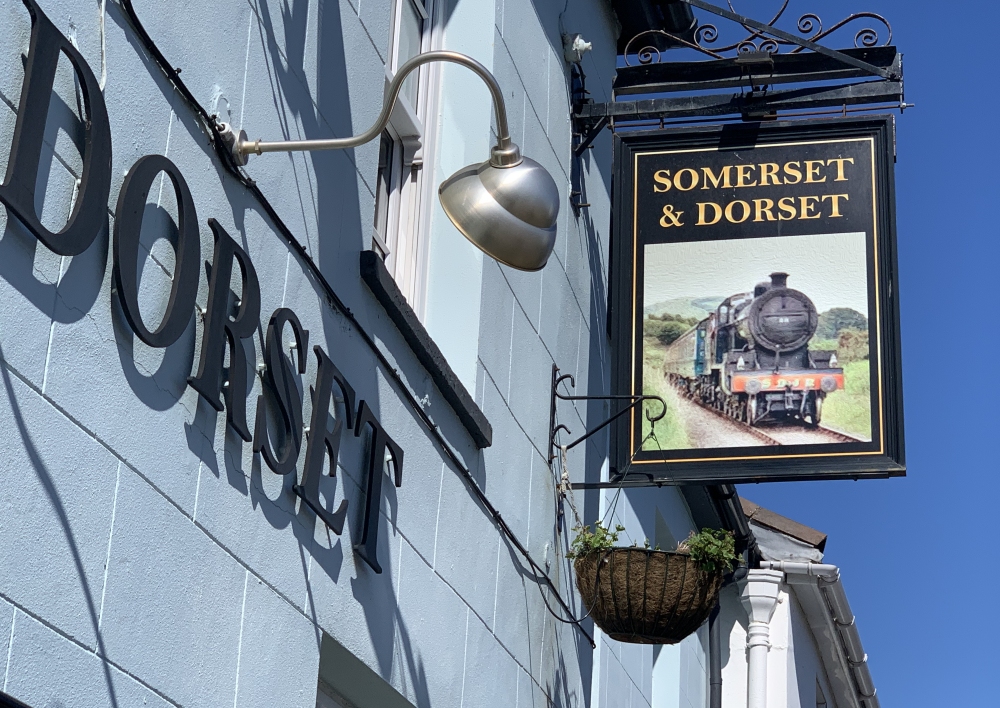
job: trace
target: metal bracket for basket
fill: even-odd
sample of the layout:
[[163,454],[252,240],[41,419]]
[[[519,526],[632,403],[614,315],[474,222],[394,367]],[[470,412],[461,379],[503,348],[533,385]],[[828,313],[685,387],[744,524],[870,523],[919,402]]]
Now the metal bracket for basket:
[[575,388],[575,376],[568,374],[560,375],[557,365],[553,364],[550,406],[550,428],[548,461],[550,465],[555,458],[556,443],[555,438],[560,429],[570,434],[570,430],[565,424],[556,424],[556,408],[557,400],[593,400],[630,401],[629,405],[616,413],[610,418],[567,445],[558,447],[564,447],[568,450],[584,441],[630,411],[646,400],[654,400],[660,403],[661,409],[658,415],[652,416],[647,412],[647,417],[650,422],[654,423],[662,419],[666,413],[666,403],[661,397],[649,395],[620,395],[586,396],[564,395],[558,392],[558,385],[567,379],[571,388]]

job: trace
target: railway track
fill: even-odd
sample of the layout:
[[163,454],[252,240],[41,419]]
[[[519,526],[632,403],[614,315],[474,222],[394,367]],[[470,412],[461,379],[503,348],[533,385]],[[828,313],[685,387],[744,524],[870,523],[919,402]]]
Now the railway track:
[[754,427],[730,417],[724,413],[697,400],[679,393],[680,397],[696,405],[702,409],[729,423],[743,432],[752,436],[766,445],[776,446],[781,445],[790,445],[855,442],[867,442],[858,438],[821,426],[814,428],[808,428],[803,426],[787,427]]

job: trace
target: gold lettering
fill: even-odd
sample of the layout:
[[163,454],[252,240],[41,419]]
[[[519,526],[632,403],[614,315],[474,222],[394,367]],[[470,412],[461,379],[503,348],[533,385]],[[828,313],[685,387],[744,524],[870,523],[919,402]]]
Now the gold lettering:
[[[725,208],[725,215],[727,220],[731,223],[739,224],[744,222],[750,217],[751,211],[750,205],[746,202],[741,200],[736,200],[727,204]],[[741,205],[743,213],[741,219],[736,219],[733,212],[733,207],[736,205]]]
[[[694,169],[688,168],[684,168],[677,171],[674,177],[673,184],[678,190],[685,191],[689,191],[693,189],[697,186],[699,179],[698,173]],[[681,179],[685,173],[689,174],[691,177],[688,187],[682,186]]]
[[849,194],[831,194],[829,195],[824,195],[821,200],[824,202],[829,199],[832,203],[832,211],[830,215],[831,218],[843,217],[840,211],[840,198],[847,202],[849,199]]
[[778,220],[773,215],[772,210],[774,207],[774,201],[770,199],[754,199],[755,213],[754,222],[760,222],[765,221],[764,217],[766,214],[766,221],[772,221]]
[[[784,174],[786,175],[784,179],[784,184],[799,184],[802,180],[802,172],[799,170],[800,162],[796,161],[792,161],[784,164],[783,169]],[[790,180],[789,177],[795,177],[794,181]]]
[[780,183],[777,173],[779,169],[779,165],[775,163],[759,163],[760,181],[760,186],[767,186],[770,184],[777,186],[781,184]]
[[797,216],[797,210],[794,202],[794,198],[790,197],[783,197],[778,200],[778,208],[780,212],[779,217],[779,221],[794,220]]
[[817,219],[821,217],[821,214],[817,213],[813,214],[811,210],[814,210],[819,199],[817,196],[799,196],[800,206],[800,219]]
[[[698,203],[698,219],[695,226],[708,225],[713,225],[717,223],[721,220],[723,213],[722,208],[717,204],[713,202],[706,202],[702,203]],[[714,217],[710,220],[706,220],[706,207],[711,207],[714,212]]]
[[848,181],[845,175],[844,164],[847,163],[854,164],[854,158],[833,158],[826,161],[826,164],[836,163],[837,167],[837,176],[834,181]]
[[662,212],[663,215],[659,222],[661,227],[668,228],[674,226],[684,226],[680,219],[684,212],[680,211],[675,212],[673,205],[668,204],[663,207]]
[[826,181],[826,176],[823,176],[822,179],[814,179],[819,176],[819,170],[825,163],[821,160],[805,160],[806,177],[805,182],[808,183],[821,183]]
[[[653,176],[654,181],[659,184],[654,184],[654,192],[660,193],[668,191],[671,187],[670,170],[660,170],[655,172]],[[661,189],[659,185],[664,185]]]
[[754,165],[736,165],[737,179],[736,187],[751,187],[757,185],[757,181],[749,182],[745,181],[751,177],[750,172],[754,167]]
[[720,174],[717,176],[713,173],[710,167],[701,167],[704,178],[704,182],[702,186],[703,190],[709,189],[709,183],[716,188],[720,187],[720,181],[723,188],[732,188],[731,177],[732,166],[727,165],[721,169]]

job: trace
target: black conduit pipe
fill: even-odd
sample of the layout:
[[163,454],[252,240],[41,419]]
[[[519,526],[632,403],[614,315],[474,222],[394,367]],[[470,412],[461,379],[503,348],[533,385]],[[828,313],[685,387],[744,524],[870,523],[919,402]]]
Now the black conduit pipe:
[[722,708],[721,641],[722,643],[720,614],[721,605],[718,601],[709,618],[709,708]]
[[[494,505],[490,501],[456,451],[444,436],[391,362],[378,346],[374,338],[361,324],[355,315],[340,298],[315,262],[282,219],[255,182],[241,173],[221,135],[218,123],[197,100],[179,76],[181,70],[167,60],[149,34],[135,11],[132,0],[119,0],[120,5],[143,47],[199,119],[225,169],[253,195],[276,228],[276,232],[296,254],[309,270],[313,281],[327,296],[332,308],[340,311],[363,341],[367,344],[379,362],[386,377],[395,383],[398,391],[469,487],[484,509],[492,518],[499,531],[527,562],[546,608],[554,618],[567,624],[573,624],[594,649],[597,644],[584,627],[545,570],[533,558]],[[552,610],[540,584],[547,585],[567,619]]]

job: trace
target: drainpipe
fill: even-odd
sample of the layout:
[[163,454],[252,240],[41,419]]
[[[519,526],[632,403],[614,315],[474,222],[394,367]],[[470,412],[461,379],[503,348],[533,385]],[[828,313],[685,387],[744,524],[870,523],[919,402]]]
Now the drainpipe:
[[780,585],[784,578],[784,572],[773,570],[755,570],[749,571],[741,593],[741,600],[749,616],[749,623],[747,639],[748,659],[748,693],[747,708],[767,708],[767,659],[770,646],[769,637],[769,623],[775,611]]
[[721,624],[720,617],[721,604],[717,603],[710,616],[709,623],[709,685],[710,689],[709,700],[709,708],[722,708],[722,680],[721,657]]
[[750,572],[777,572],[788,575],[787,582],[791,584],[815,584],[824,599],[828,614],[839,639],[841,648],[847,661],[859,704],[864,708],[879,708],[879,703],[855,621],[840,579],[839,568],[835,565],[795,562],[764,561],[759,565],[766,570]]

